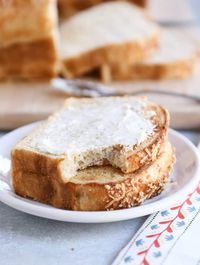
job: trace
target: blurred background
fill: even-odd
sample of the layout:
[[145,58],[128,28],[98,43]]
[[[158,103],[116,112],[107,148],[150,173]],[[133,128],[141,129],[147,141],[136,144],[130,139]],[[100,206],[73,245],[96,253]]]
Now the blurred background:
[[200,21],[200,2],[197,0],[190,0],[188,1],[191,9],[193,13],[195,18],[196,18],[196,21],[199,25]]
[[[168,108],[171,115],[171,127],[178,129],[198,129],[200,125],[200,68],[199,64],[200,44],[200,1],[196,0],[129,0],[133,6],[137,4],[143,8],[145,12],[162,31],[166,29],[171,33],[172,39],[177,38],[176,43],[168,38],[161,54],[162,47],[157,47],[153,54],[154,64],[150,56],[145,60],[135,65],[124,74],[112,76],[109,63],[105,60],[104,64],[96,66],[87,71],[79,73],[72,73],[74,65],[70,60],[63,56],[62,52],[68,53],[69,39],[78,39],[70,29],[70,21],[75,17],[79,22],[79,14],[88,10],[92,6],[101,6],[103,2],[110,2],[103,0],[62,0],[54,1],[44,0],[38,1],[34,0],[24,1],[20,0],[6,1],[0,0],[0,24],[2,28],[0,36],[0,130],[10,130],[29,123],[43,119],[59,108],[67,97],[71,96],[116,95],[121,94],[144,95]],[[95,37],[86,30],[83,25],[82,33],[95,42]],[[92,57],[80,63],[80,68],[89,67],[83,63],[87,61],[94,65],[94,58]],[[155,70],[160,67],[156,60],[161,60],[159,56],[162,56],[161,70]],[[59,43],[55,44],[55,38],[59,34]],[[94,18],[89,21],[91,25],[96,23]],[[24,40],[27,46],[22,46]],[[56,68],[58,62],[60,69]],[[81,28],[78,24],[77,31]],[[84,44],[80,42],[80,47]],[[143,70],[145,65],[147,70]],[[121,64],[120,60],[117,66]],[[75,79],[80,81],[71,81]]]

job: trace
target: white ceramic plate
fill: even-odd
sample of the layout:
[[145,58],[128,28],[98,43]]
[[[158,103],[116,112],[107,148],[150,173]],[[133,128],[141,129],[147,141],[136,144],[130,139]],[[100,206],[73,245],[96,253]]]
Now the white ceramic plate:
[[[109,222],[129,219],[150,214],[157,211],[164,209],[180,201],[185,196],[194,189],[200,177],[200,168],[199,155],[197,150],[190,141],[178,133],[170,129],[169,138],[176,150],[176,154],[177,160],[173,172],[170,177],[171,180],[166,189],[162,194],[150,200],[146,201],[143,205],[127,209],[111,211],[93,212],[72,211],[59,209],[40,203],[17,196],[13,191],[10,182],[11,177],[9,175],[7,179],[1,177],[0,184],[0,201],[14,208],[27,213],[38,216],[51,219],[70,222],[91,223]],[[0,155],[10,158],[10,152],[13,145],[32,130],[38,123],[34,123],[15,130],[0,139]]]

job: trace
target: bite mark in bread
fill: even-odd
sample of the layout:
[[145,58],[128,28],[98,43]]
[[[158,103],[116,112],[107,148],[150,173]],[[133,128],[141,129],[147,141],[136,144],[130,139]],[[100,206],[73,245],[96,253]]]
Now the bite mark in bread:
[[43,123],[28,136],[21,141],[14,147],[12,152],[13,160],[13,167],[15,171],[25,171],[47,175],[54,172],[65,180],[69,179],[79,170],[92,166],[110,165],[119,168],[125,173],[133,172],[146,164],[150,163],[157,158],[160,153],[161,147],[166,138],[169,121],[169,117],[168,113],[164,108],[143,99],[132,97],[112,97],[108,98],[84,99],[71,99],[67,100],[65,106]]
[[19,195],[52,205],[59,208],[81,211],[97,211],[127,208],[141,204],[147,199],[157,196],[165,187],[172,169],[174,161],[174,153],[170,144],[165,142],[163,151],[157,159],[149,165],[145,166],[135,173],[124,174],[115,168],[109,166],[93,167],[78,172],[76,176],[67,182],[63,182],[63,179],[53,174],[49,175],[43,175],[26,171],[13,171],[13,183],[15,192]]

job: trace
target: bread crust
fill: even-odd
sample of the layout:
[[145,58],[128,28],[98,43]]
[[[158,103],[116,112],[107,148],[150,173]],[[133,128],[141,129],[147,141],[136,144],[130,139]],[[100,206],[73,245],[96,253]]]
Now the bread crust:
[[[154,104],[152,104],[150,108],[158,114],[159,112],[160,117],[162,117],[160,121],[157,120],[153,123],[158,125],[157,126],[155,130],[156,131],[154,137],[150,140],[148,139],[141,144],[137,147],[137,153],[134,153],[128,157],[126,167],[122,168],[119,168],[125,173],[130,173],[135,171],[141,168],[142,166],[147,165],[156,160],[160,154],[162,150],[162,148],[166,140],[168,131],[169,123],[169,113],[166,109],[161,107],[161,106]],[[155,119],[158,119],[158,115],[157,118]]]
[[[134,173],[130,174],[122,174],[123,178],[119,181],[114,178],[110,181],[103,183],[95,181],[95,169],[91,169],[91,181],[84,181],[84,175],[84,170],[82,171],[80,179],[83,179],[83,181],[73,181],[73,178],[67,182],[64,182],[55,168],[50,168],[49,174],[41,174],[41,170],[37,173],[29,172],[31,171],[19,170],[16,166],[16,160],[15,153],[13,153],[12,158],[14,163],[14,167],[12,173],[14,191],[20,196],[33,199],[53,206],[59,208],[81,211],[96,211],[120,209],[135,206],[141,204],[145,200],[153,197],[159,194],[164,188],[168,181],[168,177],[172,169],[175,158],[173,150],[170,144],[167,143],[164,150],[157,160]],[[110,170],[114,174],[120,172],[110,167],[101,167],[106,170]]]
[[67,59],[63,59],[61,63],[61,74],[68,78],[73,78],[87,73],[94,69],[99,67],[105,64],[111,65],[118,64],[124,61],[124,58],[126,58],[126,64],[129,65],[133,63],[141,62],[143,60],[149,57],[154,50],[158,47],[159,41],[159,33],[157,30],[150,36],[145,38],[145,40],[139,42],[135,40],[125,43],[119,44],[115,44],[88,51],[81,54],[76,57],[74,57]]
[[52,37],[47,37],[49,38],[28,43],[21,43],[10,45],[11,46],[0,47],[0,79],[25,78],[23,79],[45,78],[49,78],[53,77],[57,75],[58,70],[57,57],[58,59],[56,43]]
[[55,0],[43,0],[39,1],[35,0],[17,0],[13,1],[0,1],[0,79],[11,79],[15,78],[24,79],[50,78],[56,76],[58,72],[57,29],[58,24],[56,2]]
[[[107,2],[108,0],[86,0],[70,0],[72,1],[66,0],[58,0],[58,7],[60,18],[66,18],[71,16],[77,13],[78,12],[95,5],[99,4],[103,2]],[[146,0],[129,0],[129,2],[136,4],[139,6],[144,7],[146,6]]]
[[0,1],[0,47],[5,47],[17,43],[33,42],[37,40],[45,39],[51,36],[55,31],[55,27],[57,27],[57,17],[56,0],[16,0],[12,1]]
[[102,75],[102,80],[108,83],[109,82],[113,80],[145,80],[149,79],[152,80],[175,79],[183,79],[188,77],[191,76],[194,71],[198,57],[199,56],[195,56],[192,58],[190,58],[177,61],[171,63],[155,64],[136,64],[110,68],[109,70],[110,76],[106,75]]

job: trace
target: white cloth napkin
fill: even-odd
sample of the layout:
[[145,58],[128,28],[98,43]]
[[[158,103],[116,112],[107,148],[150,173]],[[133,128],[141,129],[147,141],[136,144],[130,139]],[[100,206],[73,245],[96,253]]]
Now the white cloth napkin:
[[195,190],[190,193],[185,199],[185,200],[169,209],[151,215],[145,222],[133,238],[121,251],[115,260],[112,265],[172,265],[200,265],[200,190],[200,181]]

